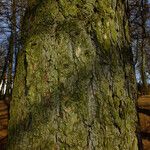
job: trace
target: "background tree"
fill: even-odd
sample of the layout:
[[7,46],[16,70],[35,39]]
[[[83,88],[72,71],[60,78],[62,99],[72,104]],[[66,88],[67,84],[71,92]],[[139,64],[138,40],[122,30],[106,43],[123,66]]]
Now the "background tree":
[[5,76],[6,69],[3,68],[6,68],[7,60],[6,61],[7,57],[7,52],[8,42],[9,44],[8,40],[9,34],[10,33],[9,26],[9,8],[8,10],[9,6],[8,8],[9,5],[6,4],[8,4],[7,2],[9,1],[1,1],[0,4],[0,38],[1,52],[2,50],[5,54],[4,56],[2,52],[1,55],[2,53],[1,58],[2,63],[1,66],[1,71],[2,69],[0,76],[0,88],[1,86],[0,90],[3,94],[5,90],[4,91],[4,87],[6,87],[6,79],[5,81],[6,74]]
[[[6,55],[5,59],[4,57],[2,58],[6,60],[5,61],[5,65],[1,66],[3,71],[1,75],[1,79],[0,84],[1,82],[2,86],[1,90],[2,94],[6,94],[7,92],[7,95],[11,93],[12,88],[13,84],[13,80],[15,72],[15,70],[17,59],[17,54],[19,49],[21,49],[21,33],[20,35],[21,27],[22,22],[21,24],[22,19],[26,6],[26,1],[18,0],[6,1],[8,0],[3,0],[0,4],[0,9],[1,13],[0,14],[1,18],[0,23],[1,32],[0,33],[2,38],[1,39],[0,43],[5,50]],[[4,42],[5,44],[5,45],[3,44]]]
[[0,61],[1,59],[0,68],[0,77],[2,75],[4,63],[5,63],[5,56],[6,54],[4,49],[2,45],[0,48]]
[[116,1],[102,0],[85,1],[51,0],[44,0],[42,1],[29,1],[29,7],[23,21],[23,38],[24,42],[23,49],[19,54],[18,59],[18,65],[16,74],[10,113],[9,132],[9,150],[44,149],[72,149],[70,150],[85,149],[93,150],[96,149],[117,149],[130,149],[137,150],[138,148],[136,133],[136,113],[134,100],[136,99],[135,80],[135,76],[133,68],[132,53],[129,44],[129,39],[128,24],[126,10],[127,10],[125,1],[120,0]]
[[141,0],[135,1],[137,0],[131,0],[129,4],[130,25],[132,41],[132,48],[134,53],[135,63],[135,67],[138,79],[137,83],[138,82],[141,82],[143,89],[143,93],[147,94],[148,92],[149,73],[149,58],[148,60],[149,54],[149,50],[150,46],[149,41],[149,35],[150,31],[149,24],[149,15],[148,15],[150,11],[149,10],[150,6],[149,1],[145,0]]

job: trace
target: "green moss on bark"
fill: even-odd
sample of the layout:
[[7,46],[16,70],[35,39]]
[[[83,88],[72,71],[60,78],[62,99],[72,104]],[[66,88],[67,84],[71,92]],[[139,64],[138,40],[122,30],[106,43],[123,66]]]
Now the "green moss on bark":
[[124,77],[130,77],[133,72],[131,64],[132,59],[126,59],[127,53],[124,53],[124,49],[129,50],[124,33],[123,21],[124,13],[120,14],[120,11],[124,12],[123,5],[120,0],[118,6],[114,6],[114,4],[103,0],[101,1],[85,1],[75,0],[71,2],[67,0],[61,0],[57,1],[49,0],[38,2],[38,5],[31,6],[30,25],[25,24],[25,28],[31,32],[24,38],[25,42],[23,55],[19,55],[19,59],[11,105],[9,132],[9,150],[36,150],[40,149],[47,150],[59,149],[76,150],[88,149],[91,150],[137,150],[137,143],[135,131],[136,129],[136,113],[133,98],[133,94],[128,90],[132,87],[134,92],[134,81],[128,80]]

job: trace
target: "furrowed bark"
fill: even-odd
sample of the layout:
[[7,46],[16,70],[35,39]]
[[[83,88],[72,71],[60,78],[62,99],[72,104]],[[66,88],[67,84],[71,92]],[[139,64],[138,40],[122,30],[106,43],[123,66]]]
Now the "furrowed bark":
[[10,108],[9,137],[9,150],[41,150],[53,150],[55,149],[66,150],[137,150],[136,125],[137,120],[135,106],[136,91],[135,88],[135,78],[132,63],[132,54],[129,47],[129,37],[127,20],[125,10],[125,4],[120,0],[116,1],[100,0],[71,1],[67,0],[45,0],[41,1],[33,1],[30,5],[30,13],[26,17],[24,30],[28,31],[28,34],[24,34],[24,51],[20,52],[18,63],[13,93],[13,97]]

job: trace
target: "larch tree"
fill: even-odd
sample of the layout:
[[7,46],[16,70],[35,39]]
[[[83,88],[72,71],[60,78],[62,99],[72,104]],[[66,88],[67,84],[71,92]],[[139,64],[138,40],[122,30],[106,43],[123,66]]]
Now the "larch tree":
[[135,102],[136,98],[135,77],[133,65],[132,54],[130,46],[130,39],[128,30],[127,7],[126,1],[122,0],[71,0],[31,0],[29,4],[27,11],[24,18],[22,35],[24,45],[18,56],[18,62],[13,91],[12,100],[10,106],[9,139],[8,150],[77,150],[138,150],[138,142],[136,134],[136,128],[137,120]]

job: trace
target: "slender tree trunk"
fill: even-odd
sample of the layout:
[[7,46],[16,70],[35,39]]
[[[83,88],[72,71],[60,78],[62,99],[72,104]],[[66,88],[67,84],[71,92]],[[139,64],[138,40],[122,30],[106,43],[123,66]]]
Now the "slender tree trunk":
[[[103,0],[70,1],[66,0],[45,0],[37,2],[32,1],[30,8],[30,15],[26,17],[24,30],[28,31],[27,35],[24,33],[24,46],[23,51],[19,54],[17,70],[11,105],[9,127],[9,142],[8,149],[11,150],[76,150],[138,150],[136,131],[136,124],[137,120],[135,106],[136,93],[135,86],[135,76],[133,70],[132,54],[129,45],[128,25],[125,10],[125,5],[122,0],[115,1]],[[28,24],[30,18],[30,27]]]
[[140,70],[142,85],[143,91],[144,93],[142,94],[148,94],[148,85],[147,81],[146,68],[146,53],[145,49],[146,33],[146,7],[145,9],[146,4],[146,0],[141,0],[141,12],[142,24],[141,28],[142,26],[142,32],[141,47],[141,61]]
[[11,94],[13,79],[13,78],[14,62],[15,64],[14,59],[14,58],[16,47],[16,25],[17,27],[16,18],[16,0],[12,0],[11,5],[11,14],[12,12],[11,19],[11,33],[9,41],[8,58],[7,72],[6,72],[8,80],[7,87],[7,95]]
[[141,75],[141,79],[142,83],[143,94],[148,94],[148,86],[146,72],[146,53],[144,49],[144,39],[142,39],[143,41],[142,40],[141,54],[141,67],[140,65],[141,69],[140,71]]

